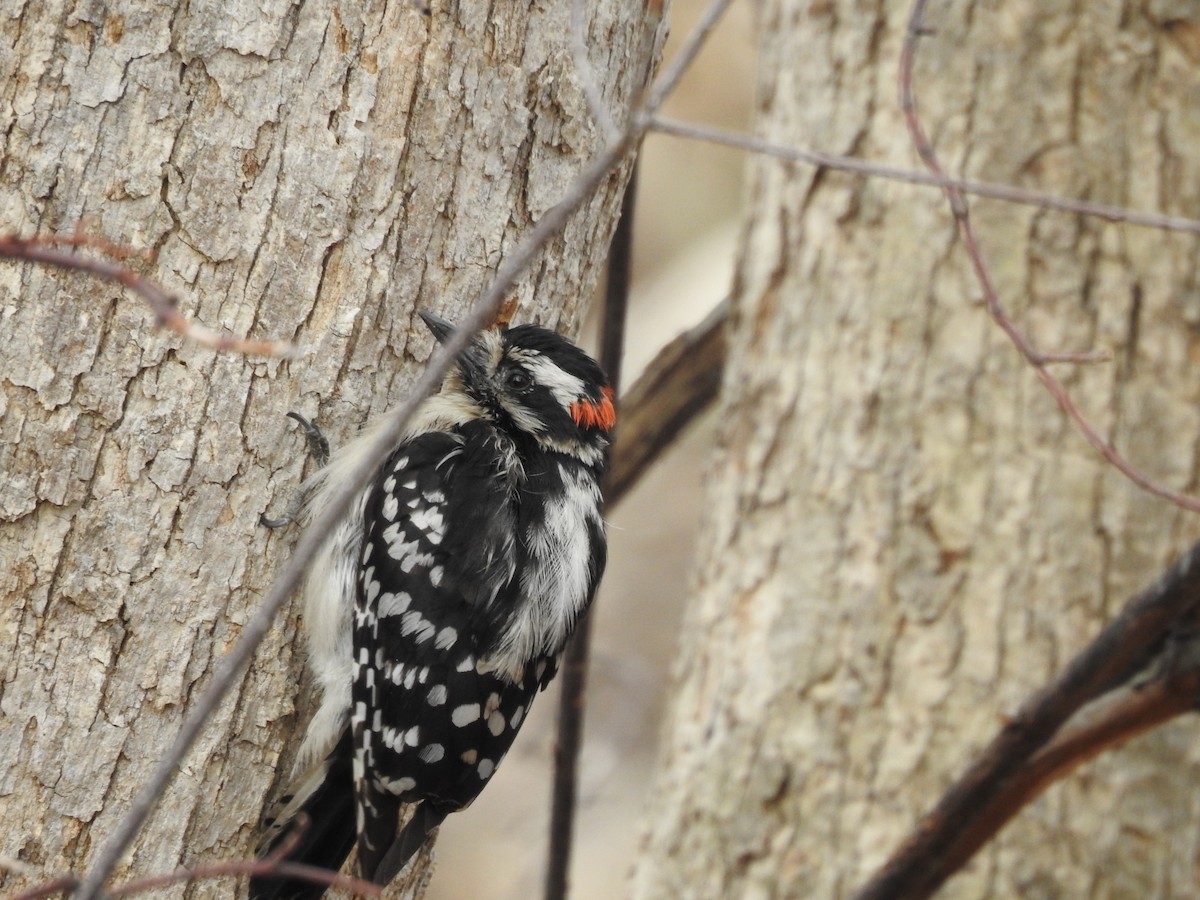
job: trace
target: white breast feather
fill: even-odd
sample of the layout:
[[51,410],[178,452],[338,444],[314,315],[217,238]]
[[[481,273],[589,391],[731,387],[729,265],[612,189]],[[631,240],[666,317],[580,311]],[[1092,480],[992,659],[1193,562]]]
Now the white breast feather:
[[526,661],[539,654],[558,653],[565,644],[570,630],[587,601],[590,584],[589,567],[592,554],[588,524],[599,525],[600,490],[597,484],[584,473],[561,467],[564,490],[561,504],[547,505],[545,521],[530,528],[526,538],[531,559],[521,577],[521,600],[497,651],[483,664],[485,669],[516,675]]

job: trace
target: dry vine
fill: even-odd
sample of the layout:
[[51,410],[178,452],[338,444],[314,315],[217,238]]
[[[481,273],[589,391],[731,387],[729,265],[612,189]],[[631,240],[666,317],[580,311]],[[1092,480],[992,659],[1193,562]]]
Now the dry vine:
[[[1090,362],[1098,358],[1092,353],[1050,353],[1039,351],[1010,317],[999,296],[971,220],[964,192],[946,182],[942,186],[958,226],[959,233],[982,291],[989,314],[1032,368],[1043,385],[1091,445],[1111,465],[1142,490],[1192,512],[1200,512],[1200,499],[1179,493],[1156,482],[1126,459],[1109,441],[1103,438],[1074,402],[1064,386],[1048,369],[1048,364],[1056,362]],[[919,37],[927,33],[924,23],[925,0],[916,0],[909,21],[900,61],[901,104],[910,136],[917,151],[932,174],[945,181],[947,176],[919,118],[913,74]]]

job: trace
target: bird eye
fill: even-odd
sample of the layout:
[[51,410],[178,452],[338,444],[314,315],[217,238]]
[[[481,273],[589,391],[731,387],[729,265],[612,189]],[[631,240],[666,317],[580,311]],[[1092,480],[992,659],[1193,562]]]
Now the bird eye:
[[514,369],[508,373],[504,380],[507,388],[513,391],[523,391],[529,388],[532,384],[532,378],[526,371],[519,369]]

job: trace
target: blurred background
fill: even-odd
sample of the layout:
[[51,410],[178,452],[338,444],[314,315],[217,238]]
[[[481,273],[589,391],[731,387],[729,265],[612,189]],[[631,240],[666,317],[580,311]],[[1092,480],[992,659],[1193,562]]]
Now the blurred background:
[[[670,684],[671,669],[703,501],[702,475],[713,432],[711,413],[695,424],[622,503],[609,511],[609,566],[596,603],[571,890],[574,900],[621,897],[636,848]],[[635,232],[635,270],[623,380],[628,387],[661,346],[702,319],[727,293],[732,275],[746,160],[743,152],[652,133],[642,149]],[[530,898],[542,894],[546,860],[558,684],[540,697],[517,742],[489,786],[471,808],[448,819],[439,838],[429,900]],[[752,128],[755,72],[754,6],[734,4],[663,111],[667,117],[741,131]],[[671,59],[706,4],[703,0],[677,0],[669,5],[671,31],[664,58]]]

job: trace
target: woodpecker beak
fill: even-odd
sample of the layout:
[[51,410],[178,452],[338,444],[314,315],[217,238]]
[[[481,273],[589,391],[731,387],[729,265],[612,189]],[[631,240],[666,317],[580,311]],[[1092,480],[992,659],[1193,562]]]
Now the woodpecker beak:
[[[465,381],[469,384],[479,386],[485,381],[486,360],[486,352],[479,340],[472,340],[459,354],[457,360]],[[422,310],[417,313],[439,344],[443,344],[457,331],[456,326],[447,320],[430,312]]]
[[456,327],[453,324],[437,315],[427,311],[422,310],[417,313],[440,345],[444,343],[453,333]]

